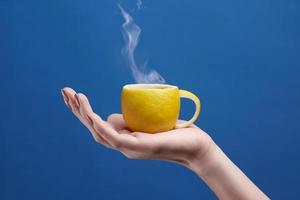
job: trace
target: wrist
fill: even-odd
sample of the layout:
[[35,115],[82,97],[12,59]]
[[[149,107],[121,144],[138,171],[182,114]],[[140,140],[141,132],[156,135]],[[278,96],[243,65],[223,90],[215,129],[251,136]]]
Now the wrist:
[[219,147],[212,141],[206,150],[207,151],[201,152],[201,151],[196,153],[195,155],[188,159],[186,166],[187,167],[193,171],[202,178],[208,174],[218,166],[218,164],[220,157],[221,151]]
[[234,164],[214,142],[212,143],[204,154],[199,153],[187,162],[186,166],[196,173],[212,190],[217,195],[219,199],[269,199],[249,178]]

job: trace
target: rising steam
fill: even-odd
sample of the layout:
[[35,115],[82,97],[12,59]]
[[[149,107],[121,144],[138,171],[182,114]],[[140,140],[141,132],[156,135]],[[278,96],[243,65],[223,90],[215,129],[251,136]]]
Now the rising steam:
[[142,7],[142,0],[137,0],[137,3],[136,4],[138,9],[141,9]]
[[138,44],[141,31],[140,27],[136,25],[133,21],[133,18],[124,10],[120,4],[118,4],[118,6],[125,21],[122,25],[122,32],[125,42],[125,44],[122,50],[122,54],[128,63],[134,78],[137,83],[165,83],[165,81],[163,77],[154,70],[150,69],[151,70],[147,70],[146,67],[141,68],[136,64],[134,56],[134,51]]

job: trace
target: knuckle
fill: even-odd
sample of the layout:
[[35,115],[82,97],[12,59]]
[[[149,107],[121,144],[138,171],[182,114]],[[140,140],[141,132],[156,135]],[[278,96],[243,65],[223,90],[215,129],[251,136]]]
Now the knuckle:
[[86,101],[87,99],[87,97],[82,93],[77,93],[78,98],[82,101]]
[[98,143],[102,144],[103,142],[101,138],[99,137],[94,137],[95,141]]
[[134,159],[141,159],[145,157],[141,154],[135,154],[134,157]]
[[113,142],[113,147],[119,149],[123,147],[123,144],[118,140],[117,140]]
[[133,155],[132,154],[124,153],[123,154],[129,159],[134,159]]
[[102,133],[103,131],[103,126],[102,122],[101,122],[97,121],[99,122],[94,122],[94,126],[93,126],[97,132]]
[[159,147],[154,148],[149,150],[151,155],[158,155],[162,154],[164,150],[162,149],[164,148],[157,146]]
[[146,157],[143,155],[143,154],[135,152],[130,152],[132,153],[127,153],[125,156],[130,159],[141,159]]
[[80,97],[87,97],[82,93],[78,93],[76,94]]
[[137,159],[137,156],[135,154],[126,152],[125,154],[123,151],[123,155],[124,155],[129,159]]

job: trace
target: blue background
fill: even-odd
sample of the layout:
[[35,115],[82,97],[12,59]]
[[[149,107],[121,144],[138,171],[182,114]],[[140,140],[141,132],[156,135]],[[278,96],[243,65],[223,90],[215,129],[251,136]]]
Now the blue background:
[[[32,1],[1,0],[0,5],[0,87],[1,91],[0,110],[0,199],[6,200],[23,199],[107,199],[215,199],[214,195],[194,173],[183,167],[171,163],[143,160],[129,160],[119,153],[105,148],[94,142],[90,134],[69,111],[64,105],[60,93],[62,87],[69,86],[88,95],[95,111],[105,118],[111,113],[120,111],[120,92],[122,85],[133,82],[130,72],[121,55],[121,49],[124,43],[121,32],[122,18],[116,5],[117,1],[107,0],[70,0]],[[243,1],[239,0],[183,1],[162,1],[144,0],[142,10],[131,12],[142,31],[141,41],[136,53],[137,61],[141,63],[148,59],[149,66],[156,69],[170,83],[191,91],[200,96],[203,105],[201,116],[196,124],[209,133],[235,163],[264,191],[273,199],[295,199],[299,196],[300,162],[299,158],[300,80],[300,0],[266,0]],[[193,103],[184,100],[182,118],[189,118],[193,110]],[[136,1],[120,1],[127,11],[135,8]]]

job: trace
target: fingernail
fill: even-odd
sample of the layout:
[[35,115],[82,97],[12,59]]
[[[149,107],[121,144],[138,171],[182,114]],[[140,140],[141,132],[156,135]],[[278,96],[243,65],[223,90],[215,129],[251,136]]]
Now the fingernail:
[[87,115],[87,118],[89,122],[89,124],[93,126],[94,122],[93,124],[93,121],[89,115]]
[[64,102],[66,105],[66,106],[70,107],[68,103],[68,99],[69,100],[67,95],[65,93],[63,89],[61,89],[61,93],[63,97],[64,101]]
[[74,97],[75,97],[78,108],[80,107],[80,103],[79,98],[77,94],[75,94]]

